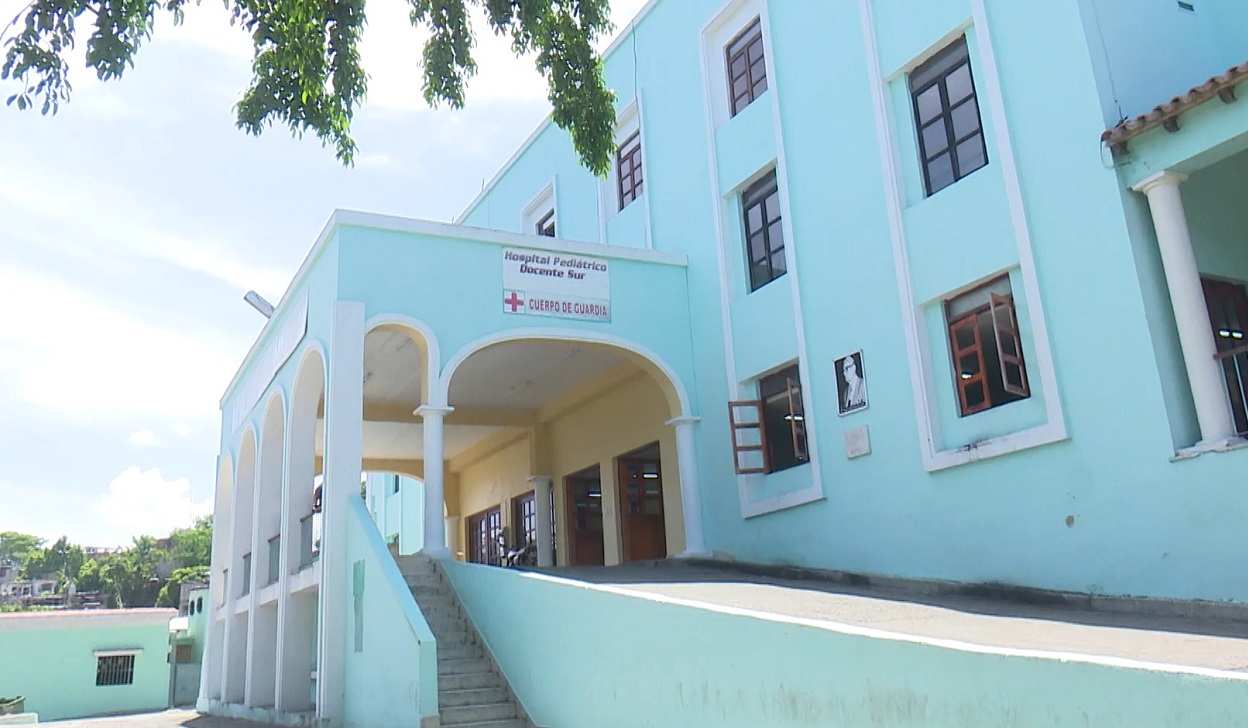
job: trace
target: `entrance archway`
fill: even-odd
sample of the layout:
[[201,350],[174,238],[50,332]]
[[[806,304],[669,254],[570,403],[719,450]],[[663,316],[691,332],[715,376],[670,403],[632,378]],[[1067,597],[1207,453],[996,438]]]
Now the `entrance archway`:
[[530,549],[540,564],[613,563],[673,556],[702,545],[694,437],[687,430],[693,425],[686,389],[671,367],[654,354],[630,342],[575,331],[527,330],[506,332],[471,344],[453,356],[443,370],[435,400],[445,403],[446,502],[452,518],[463,522],[463,530],[450,538],[462,558],[496,564],[510,550]]

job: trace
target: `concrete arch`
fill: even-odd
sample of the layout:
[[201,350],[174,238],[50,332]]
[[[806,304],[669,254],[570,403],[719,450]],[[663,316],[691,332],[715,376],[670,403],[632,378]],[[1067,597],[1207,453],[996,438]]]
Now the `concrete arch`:
[[648,348],[618,336],[583,330],[533,327],[502,331],[482,337],[464,346],[453,355],[442,370],[438,382],[438,386],[430,403],[435,406],[446,406],[449,398],[449,389],[457,369],[472,355],[494,345],[518,341],[564,341],[594,344],[613,348],[625,353],[628,358],[648,373],[660,386],[667,400],[672,418],[693,417],[687,389],[675,371],[664,359]]
[[[296,574],[303,570],[309,557],[305,552],[304,520],[312,514],[315,476],[315,444],[319,412],[327,387],[327,356],[320,341],[311,340],[301,350],[291,389],[289,404],[286,410],[286,480],[285,543],[282,548],[283,574]],[[301,594],[284,597],[280,609],[284,610],[279,620],[277,654],[282,655],[275,669],[276,707],[281,712],[312,712],[316,707],[309,693],[306,666],[316,662],[318,595]]]
[[440,350],[436,334],[431,326],[423,321],[403,314],[379,314],[365,321],[365,336],[376,330],[392,330],[401,331],[409,336],[417,346],[425,363],[425,371],[422,380],[422,403],[429,402],[431,393],[437,389],[432,386],[441,367]]

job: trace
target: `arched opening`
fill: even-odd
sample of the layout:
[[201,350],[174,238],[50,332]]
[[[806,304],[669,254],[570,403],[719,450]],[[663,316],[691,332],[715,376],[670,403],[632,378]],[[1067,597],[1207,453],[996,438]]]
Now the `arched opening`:
[[313,676],[317,666],[317,623],[319,586],[314,578],[313,566],[318,556],[320,516],[315,504],[319,468],[317,454],[318,443],[324,439],[324,423],[321,413],[324,409],[326,372],[324,356],[317,346],[307,350],[301,359],[292,390],[289,417],[288,483],[286,527],[289,542],[281,549],[282,567],[292,582],[291,593],[286,597],[285,612],[279,644],[281,657],[275,672],[277,683],[277,710],[288,713],[310,712],[315,709]]
[[208,639],[203,657],[200,696],[208,700],[222,700],[226,621],[226,610],[222,608],[226,603],[228,596],[226,573],[228,567],[230,548],[231,505],[233,496],[233,462],[229,454],[225,452],[219,460],[213,515],[213,534],[211,560],[213,570],[210,576],[211,598],[208,618],[209,622]]
[[384,541],[395,555],[407,555],[415,553],[421,549],[423,542],[425,498],[424,486],[419,474],[408,472],[368,472],[366,476],[366,504]]
[[235,494],[231,504],[231,535],[229,573],[224,580],[225,588],[229,590],[226,603],[227,615],[227,639],[224,699],[226,703],[243,703],[245,696],[249,614],[246,609],[234,609],[239,599],[250,599],[253,583],[251,546],[256,475],[256,439],[254,430],[249,427],[243,433],[239,450]]
[[278,614],[276,587],[281,573],[281,513],[286,423],[284,402],[280,392],[271,396],[262,421],[259,454],[260,460],[256,489],[255,553],[252,560],[255,587],[250,618],[251,629],[248,673],[247,705],[254,707],[271,707],[275,704]]
[[446,502],[449,523],[458,518],[456,533],[447,535],[457,558],[494,565],[512,558],[546,565],[605,565],[665,558],[686,551],[685,508],[682,487],[697,488],[696,482],[682,483],[682,475],[697,473],[695,468],[678,467],[678,458],[694,458],[692,452],[678,453],[678,437],[669,422],[688,415],[688,400],[682,383],[658,357],[628,343],[532,332],[469,346],[450,360],[441,380],[447,403],[453,410],[445,417]]

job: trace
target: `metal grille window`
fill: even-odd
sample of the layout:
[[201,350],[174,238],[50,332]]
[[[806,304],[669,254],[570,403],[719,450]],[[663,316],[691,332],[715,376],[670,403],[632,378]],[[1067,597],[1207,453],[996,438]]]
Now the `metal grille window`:
[[535,233],[540,236],[551,237],[556,237],[555,218],[555,212],[552,208],[535,223]]
[[750,25],[728,44],[725,50],[727,65],[731,113],[734,117],[768,89],[768,85],[763,38],[760,19],[756,17]]
[[134,683],[134,676],[135,654],[122,654],[120,655],[102,655],[97,657],[97,667],[96,686],[104,686],[129,685]]
[[963,36],[911,73],[909,81],[918,136],[926,193],[930,196],[986,165],[988,158],[966,40]]
[[742,200],[751,292],[784,275],[786,271],[784,243],[777,179],[774,170],[745,191]]
[[617,181],[619,205],[620,211],[643,193],[644,189],[642,150],[640,138],[640,132],[635,132],[620,144],[617,159]]
[[1029,388],[1013,297],[1008,278],[1003,277],[947,302],[946,315],[961,417],[1029,397]]

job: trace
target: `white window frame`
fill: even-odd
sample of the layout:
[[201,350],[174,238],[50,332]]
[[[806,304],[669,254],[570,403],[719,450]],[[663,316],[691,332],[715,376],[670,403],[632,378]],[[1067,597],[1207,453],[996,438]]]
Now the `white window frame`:
[[523,209],[521,223],[523,233],[530,235],[537,235],[536,228],[537,222],[545,217],[547,213],[554,212],[556,238],[561,234],[557,202],[557,189],[556,180],[552,179]]
[[650,167],[647,151],[647,140],[642,125],[641,105],[635,97],[619,114],[613,139],[617,150],[612,152],[612,167],[607,179],[601,180],[599,185],[600,217],[602,223],[600,234],[601,241],[606,243],[606,222],[624,211],[620,207],[619,191],[618,146],[636,133],[640,133],[639,139],[641,147],[644,192],[630,203],[629,207],[639,203],[645,205],[645,212],[647,219],[647,247],[650,247],[649,232],[649,211]]
[[728,71],[725,54],[728,46],[756,17],[760,19],[768,86],[767,95],[774,89],[776,80],[766,4],[761,0],[738,0],[730,3],[704,30],[704,60],[707,82],[706,92],[710,110],[712,127],[716,128],[732,119]]

